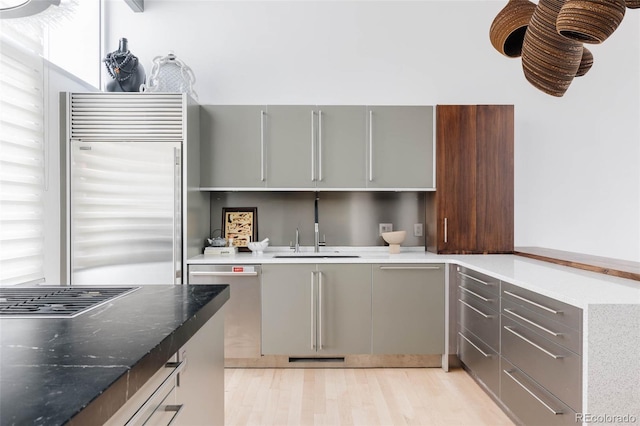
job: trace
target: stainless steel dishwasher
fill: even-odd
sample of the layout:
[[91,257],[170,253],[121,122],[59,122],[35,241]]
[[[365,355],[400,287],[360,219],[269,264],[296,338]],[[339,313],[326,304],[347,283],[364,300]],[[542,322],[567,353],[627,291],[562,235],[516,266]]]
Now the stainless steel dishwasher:
[[230,284],[230,298],[225,305],[224,314],[224,326],[225,358],[260,358],[261,354],[261,265],[233,265],[189,265],[189,284]]

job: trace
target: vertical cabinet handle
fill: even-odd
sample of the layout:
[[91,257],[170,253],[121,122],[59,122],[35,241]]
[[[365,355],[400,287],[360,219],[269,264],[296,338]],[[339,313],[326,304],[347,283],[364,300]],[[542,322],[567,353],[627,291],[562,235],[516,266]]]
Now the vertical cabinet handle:
[[369,109],[369,181],[372,182],[373,180],[373,111]]
[[265,158],[264,154],[265,148],[264,127],[264,123],[265,111],[261,110],[260,122],[261,132],[260,138],[261,166],[261,181],[265,181],[265,166],[264,168]]
[[315,173],[315,126],[314,119],[315,111],[312,110],[311,113],[311,181],[315,181],[316,180]]
[[444,243],[447,243],[448,241],[448,219],[446,218],[444,218]]
[[322,318],[323,312],[322,308],[323,296],[323,287],[322,272],[318,270],[317,274],[318,278],[318,295],[319,293],[318,300],[318,349],[321,350],[323,349],[322,336],[323,336],[322,331],[322,325],[323,323]]
[[315,277],[316,271],[311,271],[311,295],[310,299],[311,307],[311,349],[314,350],[316,349],[315,322],[315,306],[314,287]]
[[322,110],[319,110],[318,113],[318,181],[323,181],[322,170],[322,156],[323,152],[322,147]]

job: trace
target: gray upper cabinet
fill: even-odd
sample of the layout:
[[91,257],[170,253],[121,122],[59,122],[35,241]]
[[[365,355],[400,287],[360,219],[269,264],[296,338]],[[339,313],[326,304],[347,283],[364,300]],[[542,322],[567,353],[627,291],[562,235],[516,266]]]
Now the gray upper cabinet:
[[265,148],[264,131],[266,106],[223,106],[203,105],[201,109],[201,165],[200,188],[262,188],[266,186],[266,172],[264,162]]
[[268,106],[267,113],[266,142],[267,146],[266,153],[266,168],[268,187],[273,188],[314,188],[316,184],[316,169],[315,171],[317,138],[315,126],[316,118],[316,109],[312,106]]
[[202,136],[201,189],[208,189],[286,189],[338,189],[371,190],[433,189],[434,184],[433,106],[379,106],[375,107],[355,106],[279,105],[271,106],[218,106],[204,105],[201,112]]
[[362,188],[366,185],[365,181],[366,137],[366,108],[362,106],[318,106],[317,111],[317,146],[318,150],[316,166],[317,188]]
[[368,119],[367,134],[367,188],[405,188],[430,189],[435,187],[433,110],[433,106],[369,106],[367,110]]

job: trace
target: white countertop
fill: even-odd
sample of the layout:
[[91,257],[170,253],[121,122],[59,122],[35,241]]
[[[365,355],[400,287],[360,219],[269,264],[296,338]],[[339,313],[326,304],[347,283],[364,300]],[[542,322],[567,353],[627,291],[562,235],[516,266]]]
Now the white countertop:
[[[424,251],[422,247],[402,247],[400,254],[388,254],[388,247],[322,247],[320,252],[360,256],[356,258],[277,258],[273,256],[293,254],[289,247],[269,247],[263,254],[241,253],[231,256],[200,255],[187,260],[187,264],[280,264],[303,263],[437,263],[457,264],[556,299],[569,304],[585,309],[591,304],[640,304],[640,282],[559,265],[514,255],[439,255]],[[312,253],[312,247],[301,247],[302,253]]]

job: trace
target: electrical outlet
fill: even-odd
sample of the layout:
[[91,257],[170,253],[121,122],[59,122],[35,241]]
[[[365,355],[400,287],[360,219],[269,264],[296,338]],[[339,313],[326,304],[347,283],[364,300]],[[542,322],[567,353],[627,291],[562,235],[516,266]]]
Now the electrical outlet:
[[414,235],[415,237],[419,237],[423,236],[423,224],[421,223],[418,223],[414,224]]
[[392,232],[393,230],[393,224],[391,223],[379,223],[379,234],[381,234],[385,232]]

